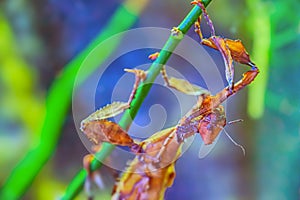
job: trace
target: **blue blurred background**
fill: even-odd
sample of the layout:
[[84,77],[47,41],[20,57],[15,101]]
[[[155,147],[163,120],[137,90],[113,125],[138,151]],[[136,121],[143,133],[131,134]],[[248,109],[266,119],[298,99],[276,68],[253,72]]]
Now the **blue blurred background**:
[[[110,1],[56,0],[24,1],[20,0],[5,0],[0,2],[0,145],[0,184],[3,190],[12,196],[26,177],[31,176],[30,172],[36,161],[31,159],[21,173],[11,173],[13,168],[23,159],[28,156],[28,151],[49,144],[49,149],[54,146],[56,150],[42,154],[51,156],[50,160],[43,160],[41,170],[32,183],[27,186],[22,199],[57,199],[64,193],[65,189],[78,170],[82,169],[82,157],[88,153],[78,136],[72,116],[71,107],[72,78],[68,79],[72,74],[70,66],[81,64],[75,61],[90,43],[102,33],[114,33],[108,29],[121,28],[129,20],[132,24],[127,28],[149,27],[161,27],[169,29],[179,24],[192,7],[189,1],[171,0],[160,1],[114,0]],[[176,164],[177,175],[173,186],[167,190],[166,199],[245,199],[281,200],[300,199],[300,54],[300,2],[296,0],[279,1],[255,0],[214,0],[209,6],[208,11],[214,23],[218,35],[234,39],[241,39],[250,53],[251,58],[257,65],[261,72],[253,84],[227,101],[227,121],[242,118],[245,122],[225,127],[231,136],[246,148],[246,157],[226,137],[221,136],[216,146],[208,157],[200,160],[197,158],[200,136],[195,143]],[[96,109],[111,102],[114,85],[124,74],[123,67],[134,67],[151,62],[147,58],[154,49],[144,49],[126,54],[113,63],[100,80],[96,99]],[[136,123],[143,126],[149,123],[148,110],[152,104],[160,104],[164,106],[167,114],[167,120],[163,127],[175,125],[180,116],[169,114],[179,106],[167,88],[154,86],[138,114]],[[114,178],[109,168],[103,167],[101,174],[105,174],[106,189],[97,192],[97,199],[108,199]],[[188,80],[204,87],[201,78],[196,76],[192,71],[187,70],[182,72]],[[218,52],[205,48],[214,59],[223,74],[222,59]],[[170,62],[179,68],[189,64],[174,56]],[[126,101],[134,80],[132,75],[128,80],[128,85],[124,99],[113,99]],[[246,68],[236,63],[237,79]],[[90,100],[85,101],[83,96],[82,101],[72,106],[84,108]],[[20,181],[10,181],[10,187],[5,187],[7,178],[12,176]],[[191,29],[187,34],[199,42],[197,35]],[[203,23],[204,36],[209,37],[208,27]],[[53,137],[44,137],[43,132],[56,133]],[[130,16],[122,16],[122,9],[131,12]],[[166,98],[157,98],[158,94],[165,94]],[[78,199],[86,198],[85,194],[81,193]],[[112,22],[117,13],[121,15]],[[103,38],[111,36],[104,34]]]

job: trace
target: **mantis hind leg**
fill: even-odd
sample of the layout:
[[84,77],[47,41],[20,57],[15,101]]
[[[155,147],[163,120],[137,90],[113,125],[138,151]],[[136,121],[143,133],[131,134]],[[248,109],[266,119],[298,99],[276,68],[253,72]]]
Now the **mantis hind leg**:
[[84,188],[85,192],[87,195],[89,200],[94,199],[94,196],[92,190],[92,184],[95,183],[100,189],[104,189],[105,186],[104,185],[100,172],[96,171],[91,171],[90,166],[91,162],[93,161],[94,157],[92,154],[89,154],[85,156],[83,160],[83,166],[87,173],[87,176],[84,183]]
[[[199,86],[192,84],[188,81],[186,80],[173,77],[169,77],[167,74],[165,66],[163,66],[161,70],[161,73],[166,86],[167,86],[188,95],[198,96],[204,94],[209,94],[211,93],[207,90]],[[149,59],[154,60],[159,56],[159,53],[157,52],[155,53],[150,55],[149,58]]]
[[128,105],[130,105],[135,96],[136,93],[138,88],[139,84],[145,80],[147,76],[147,72],[143,70],[137,69],[125,69],[123,70],[127,72],[134,73],[135,75],[135,82],[133,86],[133,88],[128,101]]

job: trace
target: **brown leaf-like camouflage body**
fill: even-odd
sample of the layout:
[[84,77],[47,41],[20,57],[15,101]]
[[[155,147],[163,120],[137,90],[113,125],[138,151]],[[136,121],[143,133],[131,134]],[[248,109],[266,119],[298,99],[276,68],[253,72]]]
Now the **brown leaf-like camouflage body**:
[[[219,106],[215,109],[212,110],[208,109],[209,114],[206,112],[201,115],[201,109],[206,111],[205,99],[198,102],[203,102],[201,106],[196,106],[181,120],[177,126],[158,132],[146,140],[140,143],[143,153],[136,156],[136,157],[122,175],[120,179],[115,186],[112,199],[117,200],[127,199],[142,200],[163,199],[166,189],[172,185],[175,177],[175,171],[174,166],[176,161],[181,154],[181,148],[185,138],[187,138],[198,132],[199,132],[204,141],[205,144],[209,144],[213,142],[216,136],[220,133],[221,129],[226,123],[226,121],[223,107]],[[210,96],[205,97],[210,99]],[[192,117],[197,114],[197,117]]]
[[[180,148],[181,144],[176,141],[174,128],[169,128],[158,133],[146,140],[141,143],[142,148],[144,153],[139,155],[131,162],[129,167],[123,173],[119,181],[115,185],[112,198],[114,200],[119,200],[123,199],[130,200],[150,200],[155,199],[160,200],[164,199],[164,194],[167,188],[172,185],[175,177],[175,167],[174,169],[175,161],[180,153]],[[157,155],[163,147],[165,140],[171,136],[170,146],[167,147],[173,147],[162,153],[160,158],[162,160],[158,163],[155,159]]]

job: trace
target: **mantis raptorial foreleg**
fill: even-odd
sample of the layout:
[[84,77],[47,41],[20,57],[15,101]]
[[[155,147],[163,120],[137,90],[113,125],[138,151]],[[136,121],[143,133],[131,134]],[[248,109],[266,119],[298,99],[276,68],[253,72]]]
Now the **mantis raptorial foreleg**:
[[254,63],[252,63],[249,57],[249,55],[245,49],[241,41],[239,40],[234,40],[223,38],[219,36],[216,36],[214,27],[212,22],[206,10],[206,9],[201,0],[197,0],[192,2],[191,3],[191,4],[196,5],[198,5],[201,9],[204,16],[211,31],[211,35],[209,39],[204,39],[200,28],[200,21],[201,23],[200,17],[198,20],[195,24],[195,32],[199,35],[202,44],[208,46],[217,50],[220,52],[223,58],[225,65],[225,72],[227,81],[229,85],[229,89],[233,89],[234,81],[234,70],[233,61],[234,61],[251,66],[254,70],[255,66]]

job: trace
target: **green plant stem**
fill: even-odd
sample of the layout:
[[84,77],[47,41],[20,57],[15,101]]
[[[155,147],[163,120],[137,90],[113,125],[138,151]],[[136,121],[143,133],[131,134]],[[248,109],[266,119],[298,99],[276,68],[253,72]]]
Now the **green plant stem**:
[[[56,146],[61,134],[61,129],[66,115],[69,109],[71,101],[75,78],[82,62],[99,43],[112,35],[126,30],[132,26],[136,21],[139,15],[146,5],[148,1],[131,0],[127,0],[117,9],[113,16],[104,29],[104,31],[84,50],[69,63],[64,68],[58,77],[56,78],[48,92],[46,103],[46,115],[44,119],[42,127],[39,133],[40,137],[40,141],[38,145],[32,148],[18,164],[13,170],[0,190],[0,199],[10,199],[8,200],[20,199],[28,189],[37,175],[55,151]],[[90,63],[89,64],[90,71],[82,76],[88,77],[117,47],[118,43],[110,44],[106,57],[94,58],[94,62]]]
[[[263,116],[265,107],[265,96],[267,88],[268,76],[270,58],[271,46],[271,25],[270,12],[266,2],[263,2],[259,0],[247,0],[247,4],[251,12],[250,21],[251,19],[251,27],[253,27],[252,33],[253,35],[253,46],[251,56],[253,60],[255,60],[256,65],[263,69],[260,73],[260,75],[254,83],[249,86],[248,97],[248,113],[252,118],[257,119],[261,118]],[[253,28],[255,27],[261,27],[259,28]]]
[[[151,89],[152,84],[157,76],[158,76],[163,65],[165,65],[172,53],[183,38],[178,38],[171,35],[166,42],[158,57],[153,64],[149,68],[146,80],[140,85],[137,91],[136,95],[131,104],[131,109],[126,110],[119,123],[119,124],[123,129],[128,130],[142,103]],[[79,193],[82,189],[87,173],[83,168],[75,177],[71,182],[68,187],[65,194],[61,199],[66,200],[74,199]],[[179,30],[184,34],[188,33],[187,32],[202,13],[201,9],[197,6],[194,6],[192,10],[188,14],[178,27]],[[102,165],[101,161],[105,159],[112,151],[114,149],[114,145],[104,143],[100,151],[95,155],[96,159],[93,160],[91,164],[91,170],[93,171],[97,169]],[[208,1],[202,1],[206,7],[212,0],[206,0]]]

